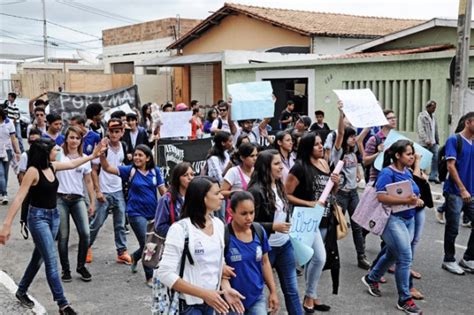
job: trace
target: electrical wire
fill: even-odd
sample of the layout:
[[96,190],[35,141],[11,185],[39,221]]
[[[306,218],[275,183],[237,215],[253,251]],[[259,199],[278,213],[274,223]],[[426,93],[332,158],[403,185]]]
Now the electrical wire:
[[78,3],[73,1],[57,0],[55,2],[68,6],[93,14],[108,18],[122,22],[129,23],[140,23],[141,21],[133,19],[128,18],[117,14],[112,13],[93,7]]

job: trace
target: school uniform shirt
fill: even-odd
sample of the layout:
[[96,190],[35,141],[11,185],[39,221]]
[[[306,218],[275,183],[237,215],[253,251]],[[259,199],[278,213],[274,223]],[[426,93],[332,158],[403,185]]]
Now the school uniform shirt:
[[11,135],[15,135],[16,133],[15,127],[12,121],[13,120],[11,120],[7,118],[4,122],[0,124],[0,158],[4,158],[7,157],[7,150],[12,150]]
[[249,177],[241,170],[240,166],[236,166],[229,169],[224,177],[224,181],[228,182],[231,186],[231,191],[240,191],[244,190],[244,186],[242,182],[242,178],[244,179],[245,183],[245,189],[250,181],[250,177]]
[[207,165],[208,171],[207,169],[208,176],[209,176],[216,179],[221,185],[223,181],[223,173],[226,167],[230,160],[230,156],[228,152],[226,150],[224,153],[225,158],[223,162],[219,157],[215,156],[212,156],[207,159]]
[[[121,177],[117,176],[114,174],[109,173],[102,170],[99,174],[99,188],[102,193],[114,193],[122,190],[122,181]],[[113,167],[117,167],[121,165],[125,157],[121,144],[119,148],[115,153],[114,149],[109,146],[107,153],[106,158],[109,164]],[[92,162],[93,165],[100,165],[100,159],[98,158],[94,160]]]
[[61,134],[58,134],[56,138],[54,139],[46,132],[45,131],[42,135],[42,138],[49,139],[55,141],[56,145],[61,146],[63,145],[65,141],[65,137]]
[[[460,155],[457,154],[457,143],[456,134],[449,137],[446,143],[446,160],[456,160],[456,167],[461,181],[469,193],[474,197],[474,145],[473,141],[466,139],[461,133],[462,143],[462,150]],[[460,190],[449,175],[446,181],[445,180],[443,191],[447,193],[454,194],[460,196]]]
[[[275,187],[273,190],[276,200],[276,204],[275,202],[276,208],[273,223],[282,223],[286,222],[287,214],[285,210],[284,204],[280,197],[279,196]],[[289,239],[289,235],[284,233],[276,232],[271,234],[269,240],[269,244],[273,247],[280,247],[284,245]]]
[[[84,183],[83,179],[84,175],[90,174],[92,171],[90,161],[74,169],[69,170],[65,170],[56,172],[56,176],[59,182],[58,193],[67,194],[74,194],[84,196]],[[69,157],[63,154],[61,156],[60,162],[68,162],[72,160]]]
[[131,170],[135,166],[131,165],[119,166],[118,168],[122,181],[130,181],[129,186],[127,206],[127,214],[129,217],[142,216],[150,220],[154,218],[157,205],[157,188],[164,185],[164,184],[159,167],[155,167],[155,171],[149,170],[147,171],[146,175],[137,169],[135,169],[135,173],[132,178],[130,178]]
[[46,131],[46,124],[44,127],[40,127],[34,124],[29,124],[31,125],[28,125],[26,133],[26,137],[28,140],[30,133],[31,129],[37,129],[41,131],[42,133],[46,133],[47,129]]
[[230,278],[231,287],[236,290],[241,294],[246,297],[242,302],[246,310],[252,307],[262,294],[264,288],[263,267],[263,255],[267,254],[271,249],[265,232],[262,228],[263,236],[262,243],[256,233],[253,233],[253,240],[248,243],[241,241],[235,236],[231,234],[229,241],[228,250],[225,254],[225,260],[227,265],[234,268],[234,272],[239,276]]
[[87,155],[91,155],[93,151],[95,146],[101,141],[100,135],[92,130],[88,130],[86,134],[83,138],[83,153]]
[[21,155],[19,163],[19,172],[26,172],[27,168],[28,161],[28,157],[27,152],[23,152]]

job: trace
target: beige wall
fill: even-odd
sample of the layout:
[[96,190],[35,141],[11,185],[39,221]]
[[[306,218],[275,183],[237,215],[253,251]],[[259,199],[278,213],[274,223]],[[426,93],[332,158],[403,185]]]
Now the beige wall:
[[273,26],[269,23],[264,22],[242,15],[231,15],[222,20],[220,24],[210,29],[201,36],[188,44],[183,49],[183,55],[199,53],[217,52],[225,50],[254,50],[267,49],[284,45],[301,46],[310,46],[310,37],[303,36],[297,33],[279,27]]

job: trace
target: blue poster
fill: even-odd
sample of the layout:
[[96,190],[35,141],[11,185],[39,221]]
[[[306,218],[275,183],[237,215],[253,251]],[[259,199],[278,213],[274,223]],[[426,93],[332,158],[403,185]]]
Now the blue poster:
[[257,119],[269,118],[273,117],[275,108],[272,91],[273,92],[271,84],[269,81],[262,81],[258,82],[253,82],[232,84],[228,85],[228,91],[232,98],[232,120]]

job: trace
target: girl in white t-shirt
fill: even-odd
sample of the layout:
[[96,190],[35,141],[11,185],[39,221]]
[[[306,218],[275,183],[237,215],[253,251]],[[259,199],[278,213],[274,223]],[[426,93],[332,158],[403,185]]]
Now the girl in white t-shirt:
[[[93,186],[91,176],[92,171],[90,162],[88,162],[72,170],[59,171],[56,175],[58,179],[59,183],[57,198],[57,205],[60,216],[60,221],[58,237],[58,249],[62,270],[62,276],[61,278],[63,282],[71,282],[72,280],[68,255],[68,242],[70,231],[69,222],[72,217],[79,235],[78,260],[76,271],[80,274],[82,281],[91,281],[91,275],[85,266],[86,262],[86,257],[90,238],[89,217],[93,215],[95,210],[95,200]],[[81,131],[76,127],[71,126],[67,130],[65,137],[65,142],[62,147],[64,152],[58,159],[62,162],[68,162],[83,156],[83,141]],[[88,209],[84,197],[84,182],[89,196],[90,204]]]
[[274,144],[275,149],[280,153],[283,166],[282,183],[285,184],[287,178],[290,170],[293,166],[295,164],[296,156],[295,152],[293,150],[293,138],[290,132],[285,130],[286,131],[281,131],[276,134]]

